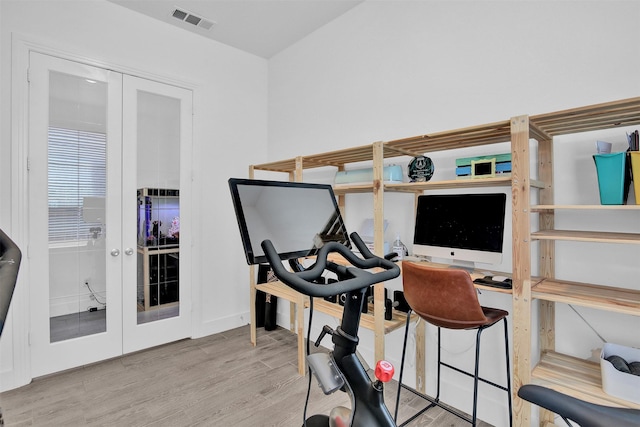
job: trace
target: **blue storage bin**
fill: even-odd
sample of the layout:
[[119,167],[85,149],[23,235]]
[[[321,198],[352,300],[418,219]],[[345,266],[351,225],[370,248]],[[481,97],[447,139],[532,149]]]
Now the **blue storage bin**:
[[620,152],[618,153],[597,154],[593,155],[596,166],[601,204],[606,205],[621,205],[626,203],[630,184],[630,178],[629,169],[627,163],[627,152]]

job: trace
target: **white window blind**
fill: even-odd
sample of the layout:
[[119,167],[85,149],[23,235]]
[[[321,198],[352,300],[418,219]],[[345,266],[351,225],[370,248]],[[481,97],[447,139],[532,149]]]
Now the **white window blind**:
[[92,235],[90,228],[102,225],[98,223],[85,223],[83,219],[83,203],[84,197],[106,197],[106,135],[102,133],[89,132],[62,128],[49,127],[48,138],[48,197],[49,219],[49,243],[75,242],[86,240]]

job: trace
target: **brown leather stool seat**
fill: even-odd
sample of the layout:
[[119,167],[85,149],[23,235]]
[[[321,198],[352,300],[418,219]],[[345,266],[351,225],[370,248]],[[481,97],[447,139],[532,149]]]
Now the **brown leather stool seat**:
[[[402,271],[404,296],[408,304],[414,312],[427,322],[438,327],[438,341],[437,392],[435,398],[424,395],[402,384],[402,379],[410,317],[407,318],[395,413],[396,421],[400,394],[402,388],[409,390],[430,402],[428,406],[400,425],[405,425],[433,406],[438,406],[469,422],[475,427],[477,419],[478,382],[480,381],[506,391],[508,395],[509,417],[509,425],[512,425],[512,406],[507,317],[509,313],[501,309],[485,307],[480,305],[475,287],[468,272],[459,269],[447,268],[435,268],[413,262],[403,262]],[[480,336],[483,330],[503,320],[504,326],[507,383],[505,387],[479,377]],[[470,373],[450,365],[442,361],[440,348],[441,328],[452,329],[476,329],[476,352],[474,373]],[[474,391],[473,412],[471,418],[462,413],[440,403],[440,369],[441,365],[474,378]]]

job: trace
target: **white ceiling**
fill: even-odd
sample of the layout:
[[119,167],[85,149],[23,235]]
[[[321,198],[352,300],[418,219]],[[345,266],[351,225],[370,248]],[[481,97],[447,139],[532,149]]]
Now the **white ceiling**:
[[[192,32],[265,58],[269,58],[363,2],[365,0],[108,0],[114,3]],[[177,8],[214,23],[210,30],[179,20],[171,15]]]

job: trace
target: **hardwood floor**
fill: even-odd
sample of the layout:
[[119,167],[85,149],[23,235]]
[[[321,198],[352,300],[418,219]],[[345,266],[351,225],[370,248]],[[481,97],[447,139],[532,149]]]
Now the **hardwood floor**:
[[[50,334],[51,342],[56,342],[94,334],[101,333],[106,331],[106,309],[101,309],[93,312],[86,311],[65,315],[50,318]],[[179,305],[167,306],[150,310],[137,312],[137,323],[141,324],[167,318],[174,317],[179,315]]]
[[57,342],[69,339],[105,332],[106,330],[106,310],[99,310],[92,312],[84,311],[73,314],[58,316],[50,318],[50,336],[51,342]]
[[[95,364],[37,379],[27,386],[0,394],[0,402],[6,426],[301,426],[308,379],[297,374],[295,334],[283,329],[267,332],[259,328],[258,347],[252,347],[249,341],[249,328],[246,326],[200,339],[185,340]],[[338,405],[350,406],[347,395],[339,391],[326,397],[313,378],[308,414],[326,413]],[[410,425],[437,427],[470,425],[439,408],[433,408]],[[400,419],[406,419],[421,403],[405,392],[401,401]],[[395,382],[386,387],[386,402],[393,414],[396,386]]]

